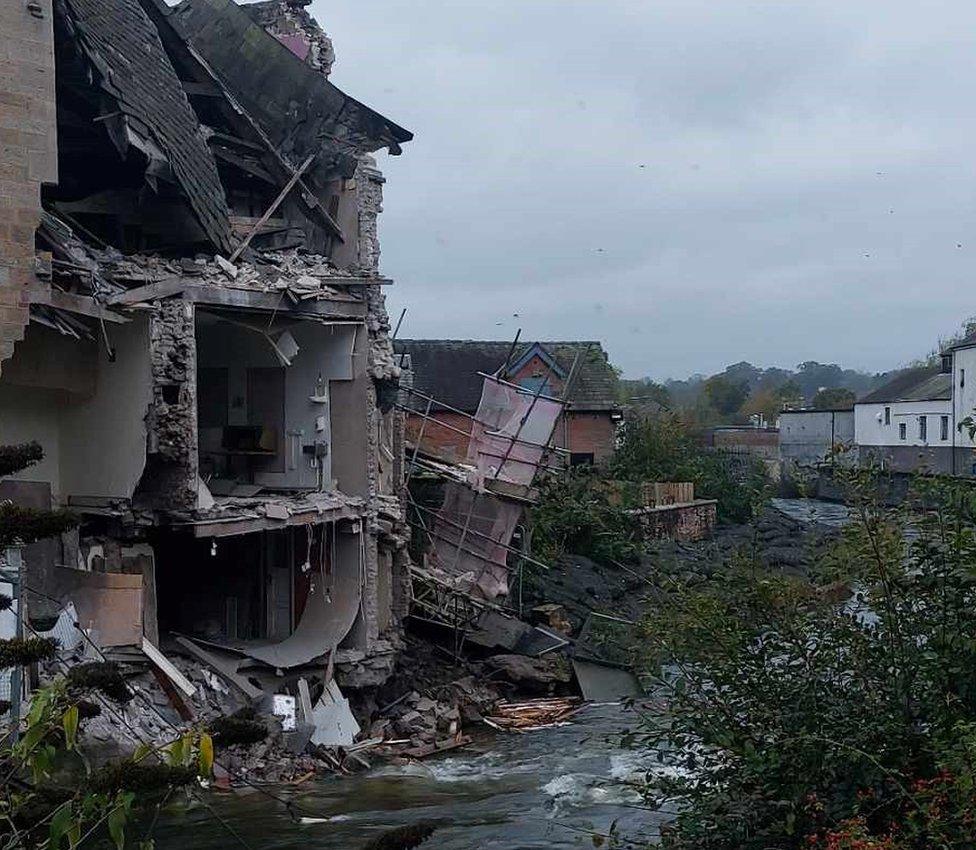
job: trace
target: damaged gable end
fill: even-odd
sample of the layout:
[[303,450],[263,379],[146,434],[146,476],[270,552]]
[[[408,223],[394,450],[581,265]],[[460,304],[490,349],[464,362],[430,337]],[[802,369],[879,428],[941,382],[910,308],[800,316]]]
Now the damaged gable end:
[[160,179],[170,177],[180,186],[208,239],[221,251],[231,248],[229,212],[215,163],[179,79],[164,50],[156,29],[137,0],[58,0],[66,27],[77,36],[75,43],[90,65],[90,74],[104,93],[106,103],[115,107],[100,116],[124,158],[130,145],[141,151],[147,159],[146,179],[151,187]]

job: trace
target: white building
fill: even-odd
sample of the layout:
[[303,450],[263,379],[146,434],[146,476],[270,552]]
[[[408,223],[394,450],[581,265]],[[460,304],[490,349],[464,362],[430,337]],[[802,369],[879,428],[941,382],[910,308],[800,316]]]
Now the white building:
[[954,472],[954,436],[958,436],[954,428],[953,409],[953,376],[944,360],[943,367],[926,367],[907,370],[891,381],[858,401],[854,409],[854,431],[860,463],[880,462],[889,470],[905,472],[924,470],[941,473]]
[[942,355],[943,369],[951,372],[952,403],[951,408],[951,429],[953,445],[951,473],[959,475],[972,476],[976,475],[976,442],[970,437],[967,425],[969,420],[976,417],[976,334],[971,334],[961,341],[947,348]]

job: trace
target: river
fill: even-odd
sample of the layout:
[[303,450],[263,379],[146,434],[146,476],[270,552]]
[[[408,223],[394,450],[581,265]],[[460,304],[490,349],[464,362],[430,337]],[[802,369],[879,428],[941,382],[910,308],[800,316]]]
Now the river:
[[[468,750],[411,765],[382,767],[351,777],[311,781],[290,792],[275,787],[275,793],[290,797],[301,809],[298,814],[326,821],[302,824],[294,822],[283,805],[254,790],[208,794],[206,801],[242,835],[252,848],[340,848],[354,850],[386,829],[423,820],[443,821],[443,825],[426,845],[439,850],[494,848],[517,850],[592,847],[592,831],[606,833],[615,820],[620,835],[652,843],[663,817],[644,808],[632,783],[659,766],[640,752],[621,748],[615,736],[633,726],[637,717],[619,706],[589,706],[568,725],[521,734],[499,733],[485,738]],[[226,850],[236,843],[203,805],[171,807],[155,830],[157,850]]]
[[[635,724],[636,716],[619,706],[589,706],[567,725],[523,734],[488,734],[469,748],[437,759],[400,766],[381,766],[353,777],[312,780],[294,790],[274,788],[274,793],[295,801],[299,814],[317,822],[296,823],[282,804],[255,790],[206,794],[204,798],[256,850],[290,848],[355,850],[386,829],[423,820],[444,822],[427,845],[433,850],[469,850],[473,848],[520,850],[592,847],[592,833],[606,833],[614,821],[622,837],[653,843],[664,816],[644,808],[634,785],[648,772],[662,769],[655,759],[620,746],[617,735]],[[163,816],[155,832],[157,850],[222,850],[236,846],[234,840],[202,804],[172,806]],[[841,526],[849,519],[847,509],[840,505],[804,499],[776,499],[773,505],[799,521]]]

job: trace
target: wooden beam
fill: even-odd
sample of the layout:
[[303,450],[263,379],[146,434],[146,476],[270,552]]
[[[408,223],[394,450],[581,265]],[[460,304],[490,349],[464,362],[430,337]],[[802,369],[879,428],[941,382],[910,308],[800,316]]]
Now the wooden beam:
[[108,300],[108,304],[126,306],[140,302],[155,300],[182,293],[187,287],[189,282],[186,278],[178,277],[173,277],[140,286],[112,296]]
[[28,303],[42,305],[93,318],[101,319],[113,323],[126,323],[131,320],[109,310],[89,296],[85,296],[64,292],[51,288],[39,286],[29,286],[27,290]]
[[315,158],[314,152],[307,157],[298,170],[294,172],[289,180],[275,199],[241,243],[234,251],[228,259],[233,264],[247,247],[263,225],[273,214],[298,182]]

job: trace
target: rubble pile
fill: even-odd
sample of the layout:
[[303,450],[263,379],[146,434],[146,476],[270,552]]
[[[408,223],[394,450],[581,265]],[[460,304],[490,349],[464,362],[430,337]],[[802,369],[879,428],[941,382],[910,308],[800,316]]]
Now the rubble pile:
[[[94,757],[114,757],[132,752],[143,743],[161,747],[191,729],[214,730],[222,718],[232,717],[247,709],[245,699],[237,695],[214,673],[194,660],[172,653],[167,658],[196,688],[193,697],[182,699],[188,719],[182,716],[148,665],[129,660],[118,663],[132,697],[121,703],[94,689],[84,694],[85,700],[98,706],[99,712],[83,724],[79,740]],[[306,747],[307,741],[302,735],[284,731],[281,718],[271,713],[255,711],[254,715],[267,729],[262,739],[249,744],[239,743],[223,745],[215,735],[216,755],[215,778],[234,785],[244,780],[271,783],[287,783],[325,772],[349,772],[346,755],[340,748]],[[80,645],[74,653],[64,653],[43,672],[43,678],[51,678],[86,661],[85,646]]]
[[523,606],[556,604],[564,608],[575,635],[593,610],[632,620],[638,619],[656,585],[676,581],[693,584],[709,577],[736,554],[754,559],[768,569],[796,575],[804,575],[836,537],[838,528],[812,523],[803,523],[772,507],[767,507],[754,521],[743,525],[719,526],[710,539],[693,542],[661,541],[653,542],[637,564],[628,565],[599,563],[580,555],[566,555],[544,573],[527,567],[523,575]]
[[172,259],[154,255],[131,255],[124,257],[117,253],[101,252],[99,264],[103,273],[114,281],[133,287],[178,277],[201,283],[220,285],[226,287],[268,292],[290,292],[300,299],[317,297],[334,298],[341,294],[339,290],[325,283],[324,279],[335,279],[338,286],[356,277],[370,278],[353,270],[337,268],[327,257],[297,249],[285,251],[251,252],[252,261],[240,260],[233,264],[220,255],[198,255],[193,258]]

